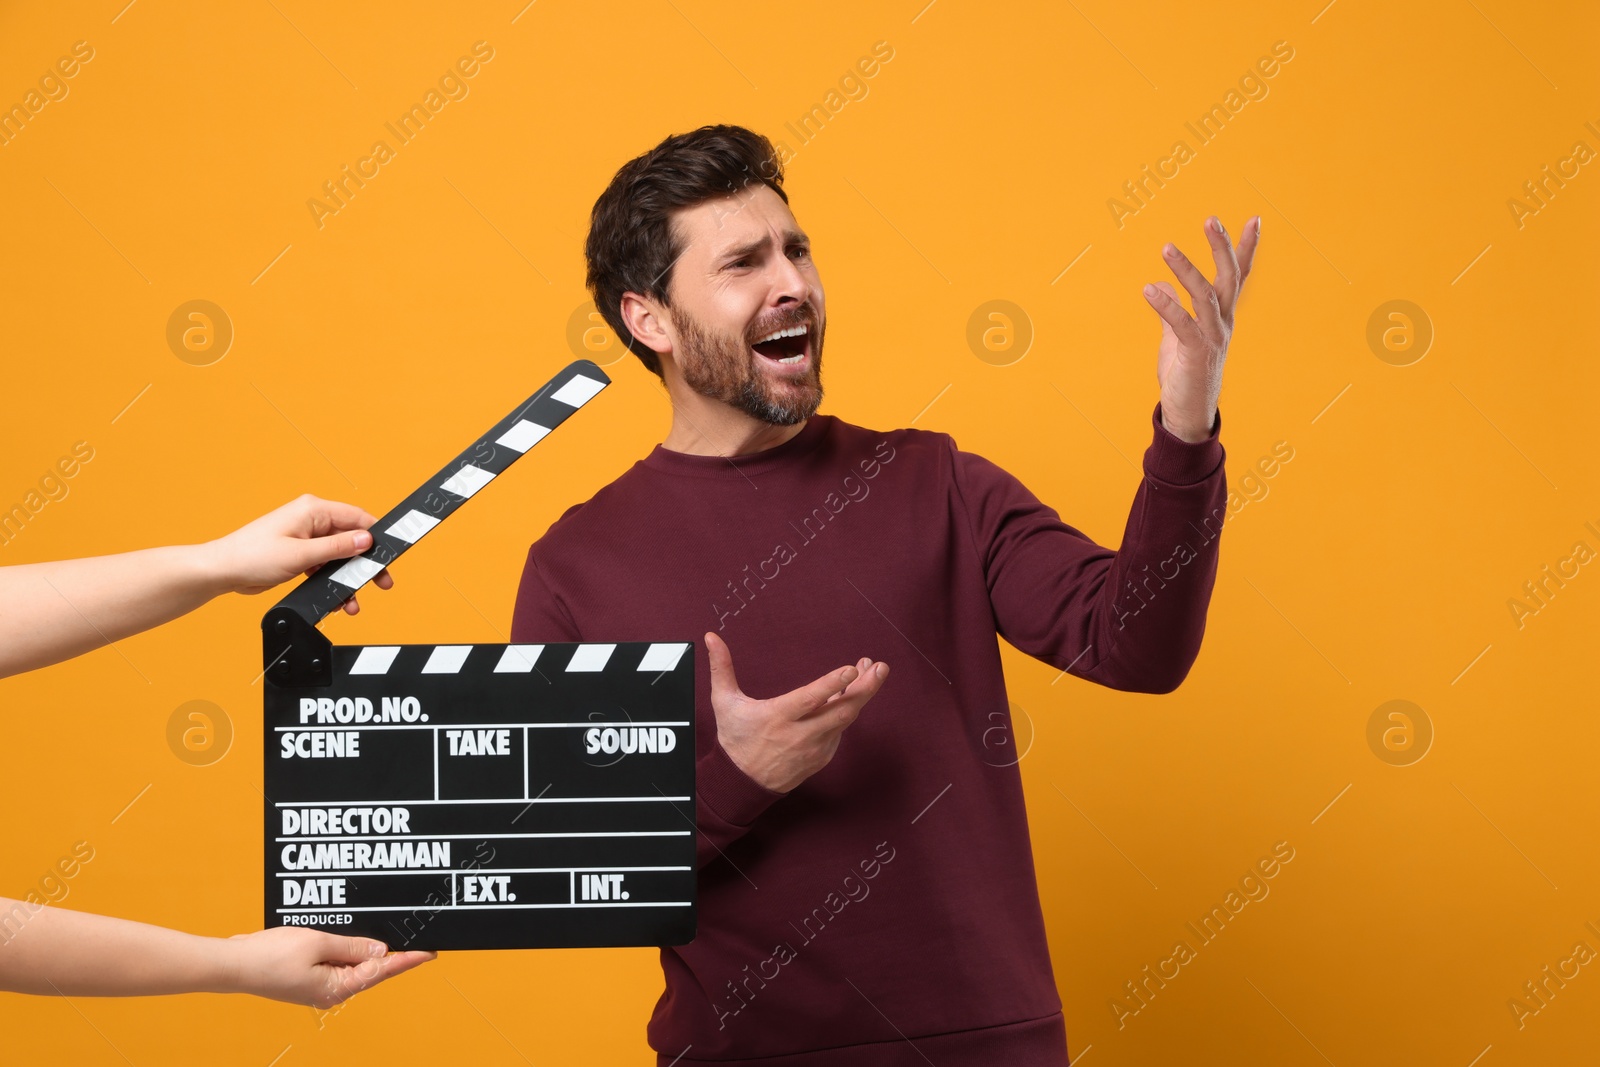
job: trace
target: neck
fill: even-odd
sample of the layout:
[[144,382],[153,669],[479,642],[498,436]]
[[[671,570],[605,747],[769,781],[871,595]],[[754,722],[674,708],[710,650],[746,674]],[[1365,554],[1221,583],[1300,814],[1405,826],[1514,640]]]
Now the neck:
[[740,456],[759,452],[782,444],[804,429],[806,421],[787,426],[761,421],[726,403],[702,396],[685,386],[679,377],[669,369],[665,383],[672,407],[672,425],[661,446],[671,451],[692,455]]

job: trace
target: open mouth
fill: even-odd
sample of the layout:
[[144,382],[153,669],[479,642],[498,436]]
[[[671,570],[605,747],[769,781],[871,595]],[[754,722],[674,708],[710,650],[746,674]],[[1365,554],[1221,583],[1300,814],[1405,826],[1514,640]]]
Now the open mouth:
[[804,362],[809,348],[809,324],[802,324],[773,332],[751,346],[755,352],[769,361],[785,366],[798,366]]

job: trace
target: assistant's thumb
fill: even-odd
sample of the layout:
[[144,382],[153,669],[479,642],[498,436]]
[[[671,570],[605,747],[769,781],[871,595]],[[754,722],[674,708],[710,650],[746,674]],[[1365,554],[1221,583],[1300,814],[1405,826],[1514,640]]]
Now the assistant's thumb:
[[299,546],[303,565],[297,569],[304,571],[331,561],[353,557],[373,546],[373,535],[364,529],[334,533],[324,536],[304,539]]
[[327,957],[323,962],[356,964],[383,957],[388,951],[385,943],[372,939],[354,936],[329,935],[329,940],[326,947]]

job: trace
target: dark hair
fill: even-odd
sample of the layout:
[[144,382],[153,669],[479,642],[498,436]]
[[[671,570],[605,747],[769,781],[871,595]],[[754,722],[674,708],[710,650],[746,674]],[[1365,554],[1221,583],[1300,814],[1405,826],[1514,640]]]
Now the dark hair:
[[599,311],[616,334],[653,374],[662,376],[658,354],[632,336],[620,316],[621,297],[629,291],[644,295],[670,307],[668,293],[673,265],[683,251],[681,238],[671,224],[672,212],[761,183],[772,189],[786,202],[781,161],[768,138],[737,125],[707,125],[688,133],[674,135],[622,166],[594,204],[586,245],[587,285]]

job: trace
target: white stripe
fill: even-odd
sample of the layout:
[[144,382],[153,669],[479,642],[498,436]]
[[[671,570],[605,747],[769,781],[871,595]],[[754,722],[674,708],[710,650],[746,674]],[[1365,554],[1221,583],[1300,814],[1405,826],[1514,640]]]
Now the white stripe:
[[461,468],[440,486],[453,494],[469,498],[495,478],[495,474],[472,465],[468,464]]
[[399,646],[369,646],[362,648],[350,671],[352,675],[386,674],[390,668],[399,651]]
[[575,408],[580,407],[605,387],[603,384],[581,374],[576,375],[552,395],[552,398]]
[[383,569],[383,565],[365,557],[358,556],[350,560],[330,576],[332,580],[353,589],[358,589]]
[[657,643],[650,646],[638,667],[638,671],[669,671],[675,668],[680,660],[684,651],[689,648],[689,643]]
[[586,672],[603,671],[616,645],[612,644],[583,644],[578,647],[566,669],[569,672]]
[[544,645],[508,645],[494,669],[494,673],[530,673]]
[[388,535],[413,544],[440,523],[439,519],[414,509],[409,511],[385,531]]
[[472,646],[437,646],[420,673],[427,674],[451,674],[458,673],[471,651]]
[[550,432],[549,428],[527,420],[521,420],[495,442],[513,449],[520,453],[524,453]]

